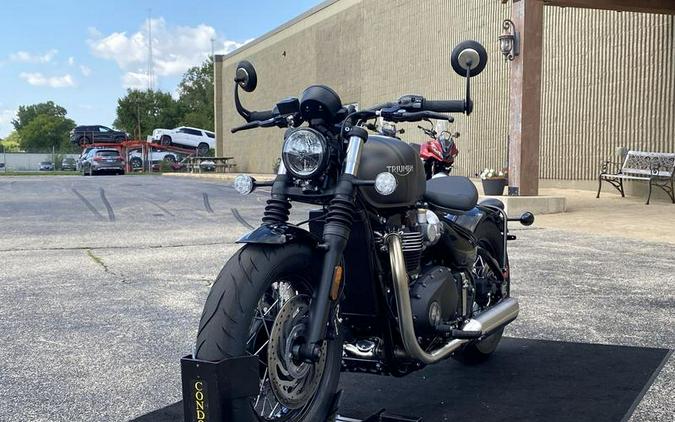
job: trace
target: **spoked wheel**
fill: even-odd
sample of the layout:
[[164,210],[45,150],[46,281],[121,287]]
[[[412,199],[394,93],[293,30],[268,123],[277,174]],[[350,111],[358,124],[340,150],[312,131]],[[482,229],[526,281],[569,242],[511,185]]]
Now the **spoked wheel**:
[[247,403],[238,404],[250,406],[259,421],[328,421],[340,374],[341,344],[340,336],[323,343],[318,363],[307,363],[293,358],[293,348],[305,335],[314,283],[320,272],[320,262],[309,247],[291,244],[272,248],[252,245],[244,247],[231,258],[222,270],[207,299],[197,338],[196,357],[203,360],[216,361],[224,358],[245,355],[257,356],[259,363],[259,393]]
[[[499,282],[502,278],[499,269],[489,264],[490,257],[496,257],[502,253],[503,247],[501,241],[501,235],[499,231],[495,232],[496,228],[490,225],[479,226],[476,232],[483,252],[478,254],[474,264],[473,273],[477,279],[488,280],[490,285],[498,285],[499,287],[489,293],[486,299],[481,300],[480,303],[474,302],[473,309],[475,315],[495,305],[501,300],[510,296],[510,279],[507,272],[506,280]],[[468,344],[452,356],[456,359],[467,364],[475,364],[483,362],[494,353],[503,335],[504,329],[503,327],[482,340]]]

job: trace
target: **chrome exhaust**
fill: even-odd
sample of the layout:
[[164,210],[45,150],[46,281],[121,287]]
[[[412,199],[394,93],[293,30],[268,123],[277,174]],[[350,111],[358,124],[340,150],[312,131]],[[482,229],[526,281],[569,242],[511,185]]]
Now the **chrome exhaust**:
[[[441,347],[431,352],[427,352],[421,348],[417,340],[414,327],[410,298],[408,276],[402,249],[400,236],[394,233],[386,236],[385,240],[388,247],[397,307],[399,327],[404,347],[409,356],[426,364],[431,364],[439,361],[447,357],[461,346],[473,340],[465,339],[455,339]],[[463,328],[464,331],[479,331],[487,335],[515,320],[519,311],[519,306],[517,300],[513,298],[507,298],[492,308],[482,313],[475,318],[468,321]]]

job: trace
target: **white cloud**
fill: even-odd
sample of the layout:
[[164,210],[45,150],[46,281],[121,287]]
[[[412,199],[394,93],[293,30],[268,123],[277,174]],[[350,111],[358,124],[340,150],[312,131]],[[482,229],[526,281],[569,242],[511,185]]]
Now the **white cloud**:
[[37,72],[31,73],[27,72],[23,72],[18,76],[29,84],[35,86],[48,86],[54,88],[73,87],[75,83],[71,75],[67,74],[60,76],[53,76],[49,77],[45,76],[41,73]]
[[146,73],[138,72],[128,72],[123,75],[122,80],[123,85],[125,88],[136,89],[143,89],[147,88],[148,84],[148,78]]
[[[153,69],[155,76],[169,76],[182,74],[189,68],[203,62],[211,53],[211,40],[213,39],[215,53],[223,54],[240,47],[243,43],[225,39],[217,33],[213,27],[203,24],[195,26],[171,26],[162,18],[151,19],[152,29]],[[89,38],[87,42],[93,54],[101,58],[115,61],[120,68],[126,72],[122,79],[126,87],[140,86],[139,81],[143,79],[146,87],[148,82],[145,74],[147,70],[148,54],[147,19],[136,32],[128,34],[127,32],[114,32],[108,35],[103,34],[95,28],[89,28]]]
[[79,68],[83,76],[87,77],[91,75],[92,71],[89,67],[84,65],[80,65]]
[[55,49],[51,49],[46,52],[41,54],[37,53],[36,54],[24,51],[19,51],[15,53],[10,54],[9,59],[16,62],[37,63],[47,63],[53,60],[59,51]]
[[0,109],[0,125],[5,125],[9,123],[15,118],[16,112],[15,110],[11,109]]
[[67,61],[70,66],[73,66],[75,63],[75,58],[71,56],[70,56]]

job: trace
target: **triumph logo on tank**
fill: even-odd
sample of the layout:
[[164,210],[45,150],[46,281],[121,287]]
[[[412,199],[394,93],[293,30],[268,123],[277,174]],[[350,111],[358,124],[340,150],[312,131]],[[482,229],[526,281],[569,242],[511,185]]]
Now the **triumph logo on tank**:
[[395,174],[399,176],[406,176],[412,172],[414,168],[414,166],[410,164],[406,165],[394,165],[388,166],[386,167],[388,172]]

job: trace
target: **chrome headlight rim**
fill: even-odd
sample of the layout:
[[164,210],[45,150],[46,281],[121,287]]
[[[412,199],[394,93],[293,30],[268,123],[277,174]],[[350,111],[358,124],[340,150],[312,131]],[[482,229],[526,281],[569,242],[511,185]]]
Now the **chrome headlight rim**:
[[[327,141],[324,135],[314,129],[307,127],[302,127],[287,131],[282,148],[282,161],[287,172],[294,177],[301,179],[312,179],[322,175],[328,164],[329,154]],[[285,150],[287,144],[293,135],[303,131],[311,133],[321,144],[322,153],[317,166],[311,173],[303,173],[296,171],[292,163],[289,162],[289,159]]]

